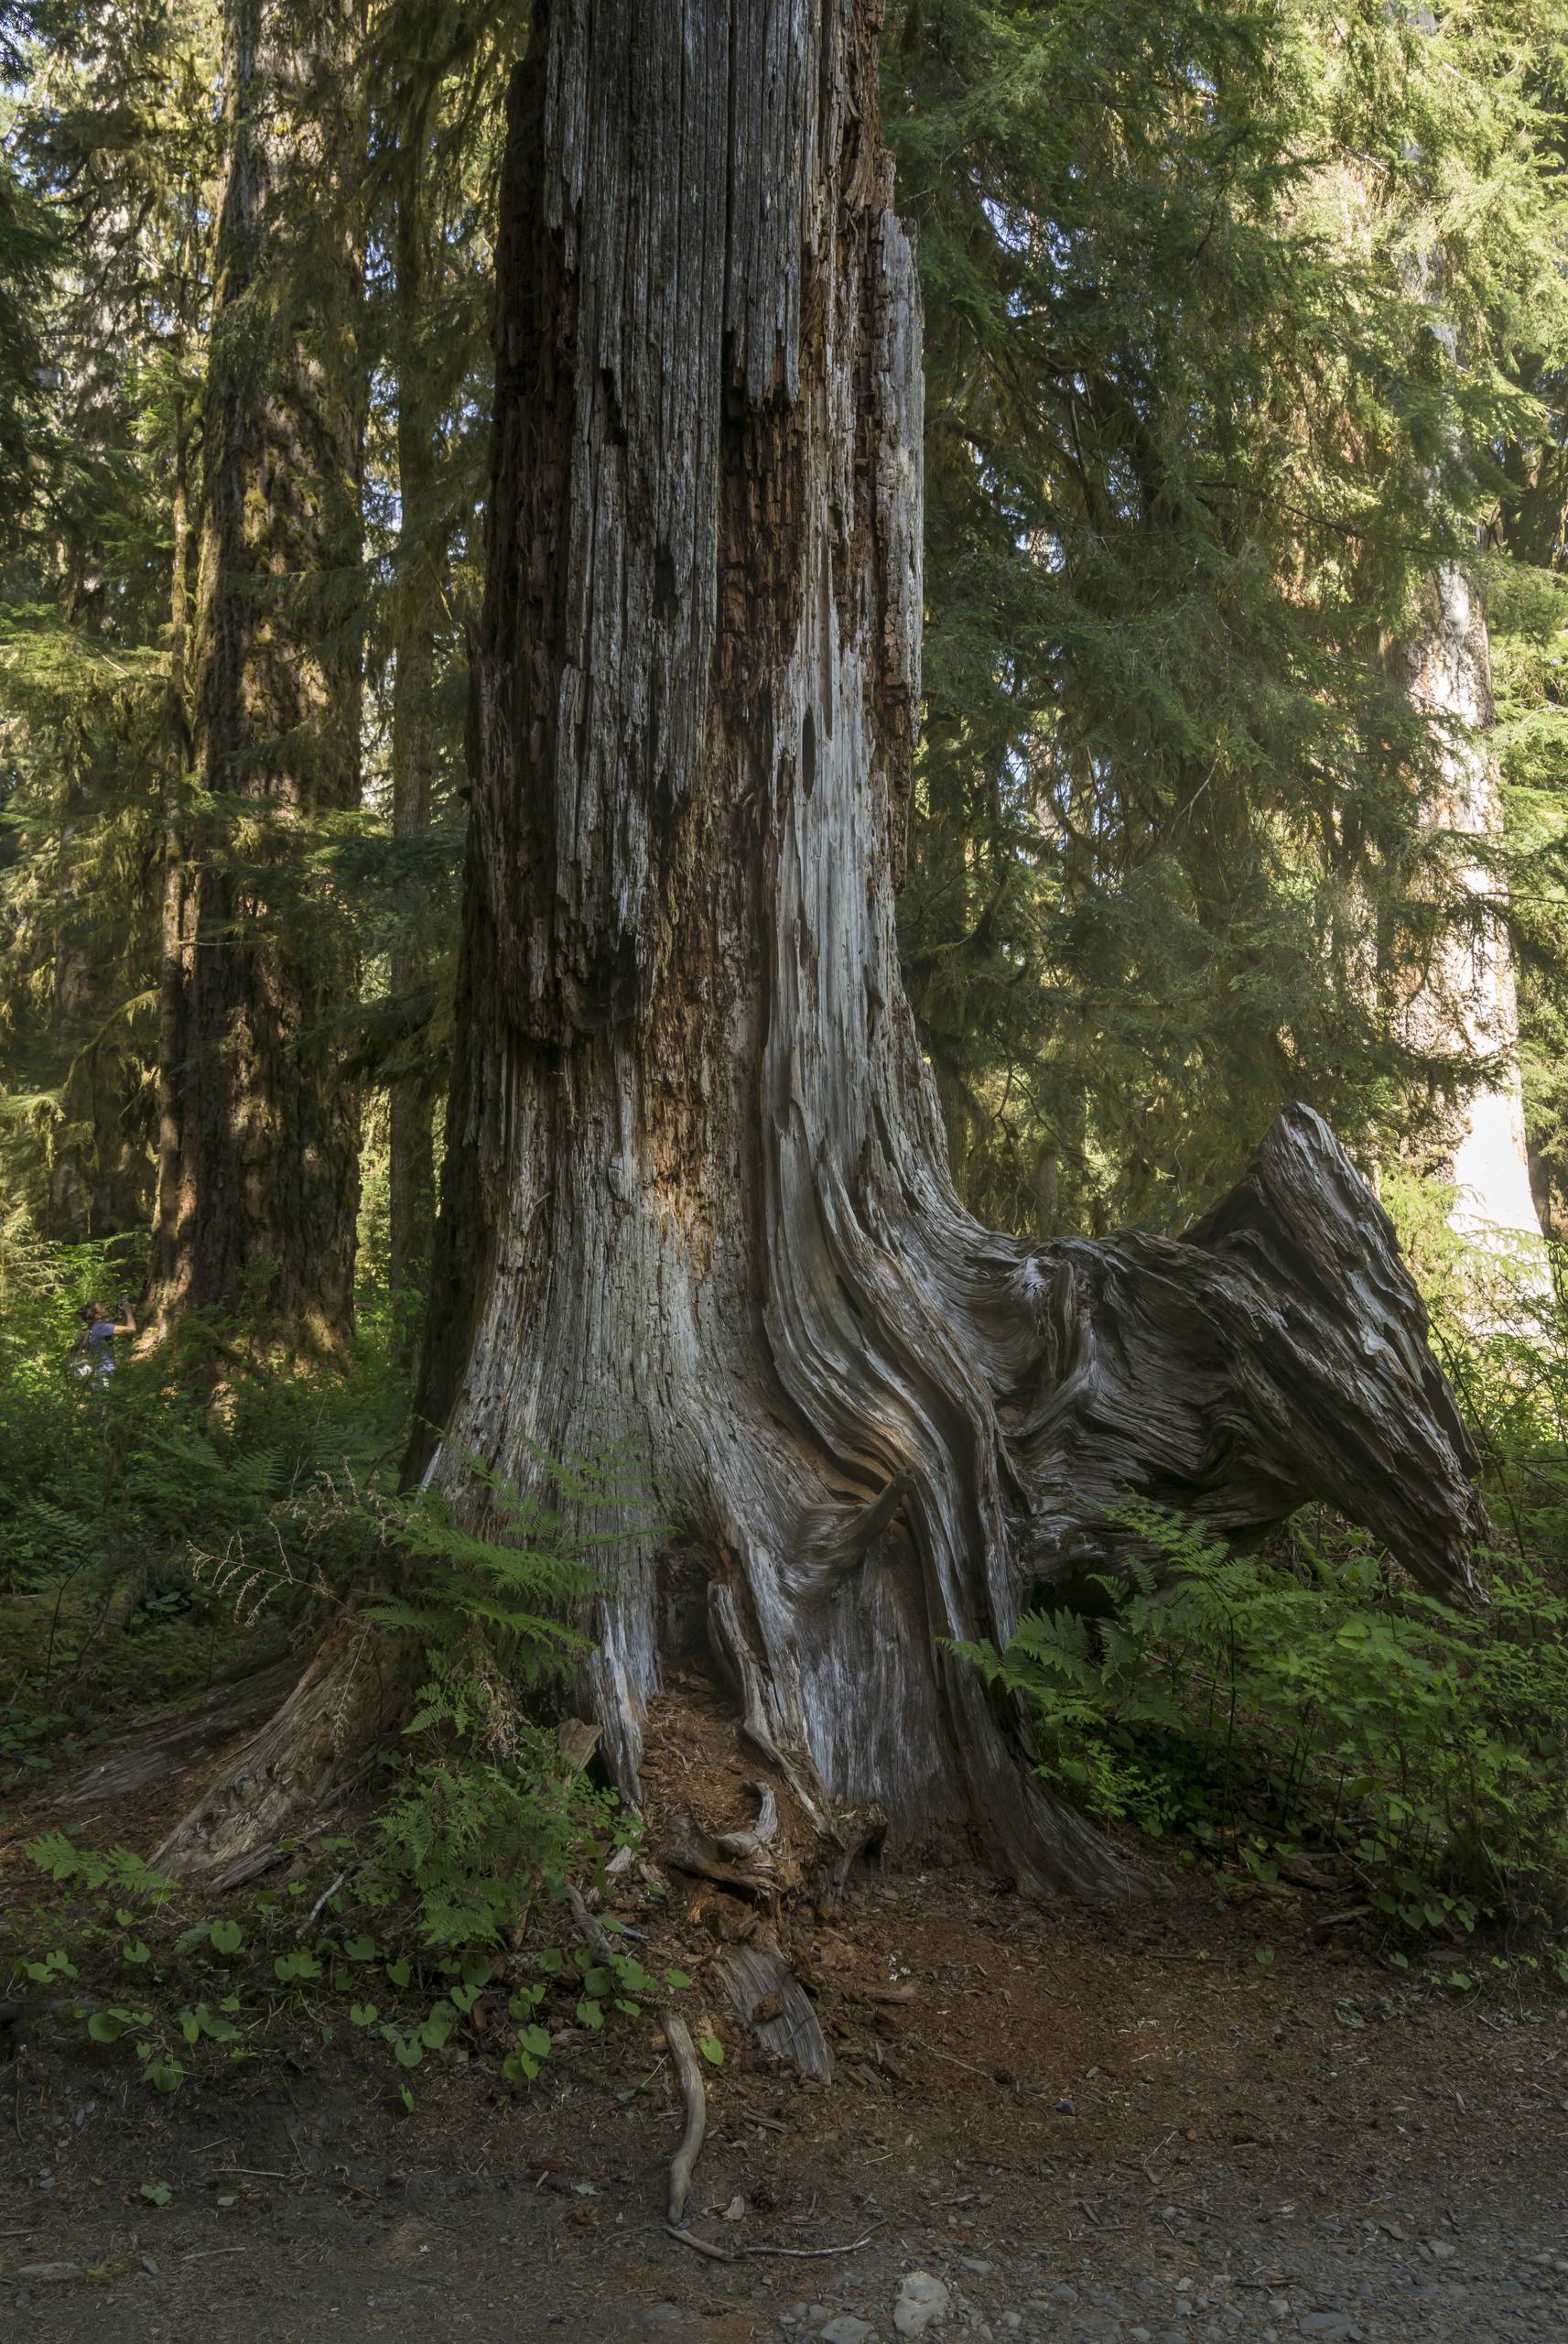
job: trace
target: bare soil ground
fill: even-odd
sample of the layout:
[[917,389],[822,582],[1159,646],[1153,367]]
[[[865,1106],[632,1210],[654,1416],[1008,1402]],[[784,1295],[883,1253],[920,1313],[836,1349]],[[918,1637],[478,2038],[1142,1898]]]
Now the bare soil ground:
[[[6,2081],[1,2148],[0,2332],[47,2339],[195,2339],[649,2338],[679,2344],[826,2332],[830,2344],[891,2339],[901,2275],[921,2270],[944,2281],[952,2309],[929,2333],[1073,2339],[1516,2337],[1568,2330],[1568,2024],[1561,2012],[1404,1995],[1386,1970],[1311,1946],[1294,1909],[1270,1911],[1267,1970],[1254,1915],[1219,1914],[1201,1890],[1136,1911],[1039,1910],[954,1874],[892,1873],[866,1882],[814,1944],[812,1975],[837,2062],[831,2089],[804,2088],[737,2044],[711,2085],[711,2133],[698,2167],[692,2228],[737,2259],[712,2263],[666,2235],[660,2218],[666,2165],[680,2127],[666,2069],[645,2022],[608,2045],[566,2048],[520,2097],[481,2058],[449,2051],[407,2117],[387,2076],[306,2045],[259,2083],[189,2084],[170,2100],[135,2089],[108,2062],[36,2036]],[[161,2208],[139,2196],[149,2177],[171,2186]],[[913,1986],[908,2002],[870,1998]]]
[[[261,2062],[160,2097],[134,2082],[124,2057],[40,2021],[0,2075],[0,2336],[140,2344],[292,2344],[314,2338],[727,2344],[759,2339],[897,2344],[899,2292],[912,2273],[937,2282],[928,2338],[1181,2344],[1217,2339],[1509,2339],[1568,2331],[1568,2011],[1517,1965],[1481,1999],[1400,1976],[1325,1925],[1339,1899],[1305,1891],[1220,1906],[1207,1872],[1176,1872],[1141,1903],[1099,1908],[1028,1904],[960,1865],[884,1861],[860,1867],[838,1899],[795,1898],[790,1948],[835,2055],[831,2087],[805,2086],[708,2004],[726,2044],[687,2221],[713,2259],[670,2236],[662,2219],[679,2099],[653,2013],[598,2036],[570,2030],[531,2089],[506,2086],[482,2023],[419,2068],[412,2114],[384,2048],[297,2028]],[[21,1832],[70,1815],[97,1841],[150,1845],[211,1755],[208,1711],[156,1746],[142,1729],[10,1821],[0,1853],[0,1907],[18,1888]],[[620,1913],[705,1988],[704,1960],[750,1923],[742,1901],[655,1869],[620,1891]],[[706,1785],[708,1828],[745,1818],[744,1763],[687,1710],[684,1732],[655,1745],[649,1774],[663,1811]]]

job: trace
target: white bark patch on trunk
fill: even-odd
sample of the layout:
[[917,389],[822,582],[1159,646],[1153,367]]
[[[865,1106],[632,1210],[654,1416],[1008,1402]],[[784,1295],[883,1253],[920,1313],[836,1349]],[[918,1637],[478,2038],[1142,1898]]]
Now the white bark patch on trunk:
[[[1506,927],[1506,889],[1493,864],[1477,854],[1462,862],[1456,875],[1476,916],[1448,935],[1408,1014],[1412,1035],[1425,1047],[1454,1051],[1492,1069],[1451,1117],[1449,1168],[1456,1190],[1450,1220],[1461,1235],[1512,1248],[1541,1248],[1542,1233],[1530,1182],[1522,1094],[1518,1065],[1519,1023],[1512,956]],[[1495,846],[1502,828],[1498,773],[1487,738],[1493,719],[1489,639],[1484,608],[1476,584],[1460,563],[1446,563],[1433,581],[1431,631],[1410,658],[1412,698],[1444,728],[1443,784],[1433,819],[1460,836]]]

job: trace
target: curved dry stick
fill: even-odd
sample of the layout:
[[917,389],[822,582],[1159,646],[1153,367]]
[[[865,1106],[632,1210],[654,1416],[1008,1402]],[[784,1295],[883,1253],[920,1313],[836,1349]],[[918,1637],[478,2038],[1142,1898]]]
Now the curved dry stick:
[[[670,2167],[667,2219],[672,2230],[680,2231],[694,2169],[707,2132],[706,2094],[698,2058],[686,2021],[668,2010],[661,2013],[661,2025],[679,2073],[686,2114],[685,2132]],[[615,1950],[602,1925],[592,1915],[579,1890],[568,1883],[566,1894],[579,1931],[600,1959],[608,1962]]]
[[568,1883],[565,1893],[579,1932],[600,1962],[609,1963],[613,1959],[616,1950],[603,1926],[590,1912],[581,1893],[574,1883]]
[[708,2129],[706,2094],[697,2056],[687,2023],[672,2012],[662,2013],[662,2024],[667,2044],[677,2064],[686,2111],[686,2128],[670,2169],[667,2219],[672,2228],[679,2229],[683,2222],[695,2165]]

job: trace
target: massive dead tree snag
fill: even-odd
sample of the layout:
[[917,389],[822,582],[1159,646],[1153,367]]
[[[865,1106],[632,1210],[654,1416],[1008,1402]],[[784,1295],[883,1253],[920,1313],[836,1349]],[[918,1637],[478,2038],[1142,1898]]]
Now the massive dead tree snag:
[[[1130,1489],[1252,1536],[1316,1493],[1369,1525],[1432,1586],[1465,1583],[1476,1469],[1387,1221],[1324,1124],[1305,1108],[1285,1113],[1237,1191],[1189,1236],[1040,1245],[985,1231],[960,1209],[947,1174],[939,1111],[899,977],[893,920],[912,773],[921,614],[919,324],[914,271],[879,142],[871,0],[674,0],[655,9],[537,0],[530,52],[514,84],[501,237],[496,430],[486,611],[475,653],[474,815],[443,1215],[420,1414],[444,1431],[415,1466],[482,1519],[470,1461],[526,1480],[537,1457],[617,1446],[643,1463],[663,1535],[632,1539],[614,1557],[582,1688],[621,1783],[635,1795],[649,1704],[676,1665],[708,1666],[768,1774],[825,1833],[874,1805],[908,1831],[971,1824],[1023,1883],[1103,1881],[1099,1843],[1034,1794],[1019,1725],[949,1649],[951,1640],[1006,1640],[1022,1606],[1054,1577],[1115,1550],[1101,1508]],[[232,1845],[233,1817],[210,1806],[184,1846]]]

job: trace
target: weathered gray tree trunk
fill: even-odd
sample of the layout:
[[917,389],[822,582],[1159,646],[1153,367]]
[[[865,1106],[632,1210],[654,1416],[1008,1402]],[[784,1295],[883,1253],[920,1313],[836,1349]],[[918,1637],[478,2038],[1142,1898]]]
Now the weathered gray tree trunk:
[[[969,1823],[1023,1883],[1101,1882],[1099,1843],[1034,1793],[1022,1725],[947,1649],[948,1639],[1004,1639],[1036,1590],[1116,1548],[1099,1509],[1131,1488],[1249,1538],[1316,1493],[1368,1524],[1433,1587],[1466,1584],[1476,1467],[1384,1216],[1323,1124],[1304,1108],[1281,1118],[1240,1188],[1190,1237],[1038,1245],[985,1231],[955,1199],[937,1105],[900,980],[894,936],[919,681],[921,383],[915,272],[879,140],[872,0],[537,0],[530,53],[514,85],[501,241],[496,429],[486,609],[478,649],[473,817],[448,1161],[420,1414],[446,1428],[423,1470],[482,1520],[469,1461],[527,1481],[535,1457],[617,1446],[641,1463],[661,1533],[631,1538],[611,1564],[582,1687],[621,1784],[635,1796],[652,1702],[678,1671],[708,1670],[799,1819],[830,1835],[869,1805],[914,1834]],[[250,1828],[243,1783],[210,1798],[168,1851],[192,1865],[229,1861]],[[291,1765],[286,1719],[265,1745],[268,1783]],[[313,1796],[320,1753],[311,1742],[296,1788]]]
[[1323,1127],[1303,1112],[1283,1121],[1244,1188],[1191,1240],[1035,1248],[983,1232],[958,1210],[946,1174],[940,1120],[901,987],[892,934],[916,709],[920,618],[920,383],[916,282],[877,134],[873,7],[843,0],[690,0],[660,11],[549,6],[516,85],[502,235],[497,427],[461,1023],[438,1291],[461,1296],[431,1354],[423,1412],[449,1429],[433,1473],[462,1492],[466,1455],[526,1475],[528,1452],[618,1444],[648,1462],[655,1514],[684,1529],[680,1576],[652,1538],[623,1558],[607,1601],[590,1694],[623,1781],[635,1784],[645,1705],[665,1680],[672,1628],[709,1646],[757,1742],[818,1814],[873,1799],[910,1822],[977,1813],[1025,1874],[1076,1873],[1084,1852],[1021,1784],[1015,1735],[941,1640],[1006,1635],[1033,1587],[1108,1544],[1095,1507],[1131,1486],[1251,1534],[1314,1492],[1335,1497],[1437,1584],[1464,1578],[1472,1461],[1380,1215]]
[[1503,829],[1498,776],[1489,737],[1494,722],[1489,632],[1479,584],[1462,564],[1442,564],[1427,588],[1426,633],[1405,652],[1411,696],[1439,729],[1440,786],[1431,809],[1432,822],[1475,844],[1454,869],[1468,916],[1454,922],[1435,952],[1424,982],[1405,1009],[1406,1024],[1418,1048],[1487,1067],[1485,1077],[1442,1117],[1443,1170],[1455,1186],[1452,1223],[1465,1235],[1526,1250],[1545,1277],[1541,1223],[1531,1187],[1518,1049],[1519,1028],[1505,884],[1493,859]]
[[359,791],[358,486],[361,396],[354,332],[359,269],[353,225],[362,104],[348,78],[356,0],[227,0],[225,15],[226,169],[217,235],[214,310],[205,410],[193,706],[193,765],[207,808],[170,824],[167,857],[159,1090],[160,1141],[152,1275],[152,1308],[166,1327],[193,1307],[243,1311],[246,1326],[307,1346],[336,1343],[350,1326],[358,1174],[358,1102],[338,1069],[330,1021],[353,982],[341,916],[323,915],[298,862],[311,819],[353,806]]

